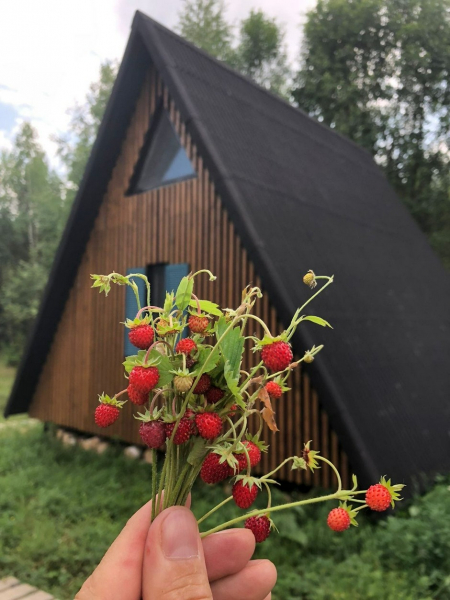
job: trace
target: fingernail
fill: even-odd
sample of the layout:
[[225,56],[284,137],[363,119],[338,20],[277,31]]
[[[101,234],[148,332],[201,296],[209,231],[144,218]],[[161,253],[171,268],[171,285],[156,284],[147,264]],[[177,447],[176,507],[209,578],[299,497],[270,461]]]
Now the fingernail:
[[165,556],[170,559],[187,559],[199,556],[198,545],[198,539],[199,535],[197,523],[193,514],[186,508],[178,507],[170,510],[162,524],[162,549]]

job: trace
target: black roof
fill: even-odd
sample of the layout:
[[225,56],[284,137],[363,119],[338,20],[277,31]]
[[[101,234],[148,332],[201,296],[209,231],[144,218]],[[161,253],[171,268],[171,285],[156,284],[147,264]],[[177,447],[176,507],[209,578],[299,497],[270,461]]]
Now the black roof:
[[450,470],[450,279],[424,237],[367,152],[245,78],[138,11],[119,75],[53,268],[46,294],[5,414],[24,411],[28,407],[109,178],[149,61],[154,62],[211,174],[220,195],[282,321],[287,324],[295,310],[309,295],[301,277],[306,270],[335,275],[335,284],[319,297],[312,310],[332,323],[334,332],[306,323],[293,339],[294,349],[300,354],[314,343],[325,343],[326,349],[309,369],[312,381],[356,472],[367,482],[386,473],[398,482],[412,483],[416,478]]

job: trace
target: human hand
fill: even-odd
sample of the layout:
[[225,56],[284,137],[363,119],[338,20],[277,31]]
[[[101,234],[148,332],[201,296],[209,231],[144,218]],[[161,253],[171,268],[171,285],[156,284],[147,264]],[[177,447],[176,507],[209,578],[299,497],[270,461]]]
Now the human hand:
[[133,515],[111,546],[94,572],[86,581],[74,600],[270,600],[272,589],[276,581],[276,569],[269,560],[250,560],[255,548],[254,536],[249,530],[235,529],[213,534],[201,540],[195,518],[189,509],[184,507],[170,507],[160,514],[150,526],[151,514],[151,501]]

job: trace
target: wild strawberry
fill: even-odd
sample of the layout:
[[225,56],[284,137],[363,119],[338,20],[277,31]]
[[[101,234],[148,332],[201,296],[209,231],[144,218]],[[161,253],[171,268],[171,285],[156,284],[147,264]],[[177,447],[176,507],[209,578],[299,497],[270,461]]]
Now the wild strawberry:
[[275,372],[284,370],[292,362],[293,354],[290,345],[283,341],[277,341],[273,343],[263,346],[261,354],[262,360],[266,367]]
[[149,393],[157,384],[159,380],[159,370],[155,367],[151,367],[135,366],[131,371],[129,377],[129,382],[134,388],[143,393]]
[[128,399],[129,398],[131,402],[137,405],[144,405],[148,401],[149,397],[147,392],[144,393],[137,389],[130,383],[127,388]]
[[147,350],[151,345],[153,341],[154,337],[154,331],[153,327],[147,324],[142,324],[138,325],[134,325],[129,331],[128,334],[130,342],[136,347],[142,350]]
[[[261,459],[261,451],[259,447],[253,442],[248,440],[244,440],[243,444],[246,448],[249,456],[250,462],[251,467],[255,467],[259,463]],[[245,457],[245,452],[244,455]]]
[[392,497],[390,492],[388,488],[383,485],[379,483],[371,486],[367,491],[365,498],[366,503],[372,510],[380,512],[388,509],[391,504]]
[[115,406],[110,405],[106,404],[100,404],[95,411],[95,423],[100,427],[105,428],[113,424],[118,418],[120,414],[120,410]]
[[199,395],[204,393],[208,391],[211,385],[211,379],[209,375],[207,374],[202,374],[196,386],[193,391],[194,391],[194,393]]
[[192,387],[193,379],[191,376],[187,375],[179,375],[174,377],[174,385],[177,390],[178,391],[182,393],[186,392]]
[[187,356],[186,359],[186,367],[187,369],[191,369],[197,362],[195,359],[190,356]]
[[214,413],[204,412],[206,413],[200,413],[196,415],[195,420],[199,433],[202,438],[210,440],[215,438],[221,433],[222,429],[222,419],[218,414]]
[[234,458],[237,460],[237,465],[236,463],[234,467],[229,466],[229,476],[232,476],[241,472],[246,471],[248,466],[247,459],[245,453],[233,453]]
[[234,500],[236,504],[239,508],[246,509],[250,507],[256,499],[259,490],[257,485],[255,483],[250,489],[250,486],[246,484],[241,480],[238,480],[233,486],[232,491],[232,495]]
[[[183,416],[180,421],[177,428],[172,442],[176,445],[181,445],[189,440],[193,433],[193,421],[185,416]],[[168,439],[170,439],[174,430],[176,422],[171,422],[169,423],[165,423],[165,432]]]
[[142,440],[149,448],[159,448],[164,443],[166,438],[166,434],[165,427],[163,422],[158,420],[154,420],[156,421],[142,422],[139,428],[139,433]]
[[209,319],[204,316],[195,315],[191,315],[188,320],[188,325],[191,332],[201,334],[207,329],[209,323]]
[[328,516],[327,521],[328,526],[334,531],[341,532],[349,528],[351,521],[349,513],[342,507],[331,510]]
[[[241,443],[246,447],[249,457],[251,467],[255,466],[260,462],[261,458],[261,450],[253,441],[246,440]],[[233,453],[233,455],[239,463],[234,467],[229,467],[229,472],[230,476],[239,473],[246,471],[248,466],[247,459],[245,452]]]
[[224,397],[225,393],[223,390],[217,387],[213,386],[211,386],[207,391],[205,394],[206,399],[208,403],[213,404],[217,403],[219,401]]
[[237,404],[233,404],[229,409],[230,413],[229,411],[228,416],[232,417],[235,416],[236,412],[238,408]]
[[184,338],[177,343],[176,348],[176,353],[182,353],[188,355],[193,351],[197,349],[197,345],[196,344],[192,339],[188,338]]
[[265,516],[258,517],[256,516],[248,518],[245,522],[245,527],[253,532],[256,542],[260,543],[266,540],[270,533],[270,529],[271,525],[268,517],[264,515]]
[[280,385],[274,381],[270,381],[266,384],[265,388],[270,397],[274,399],[278,399],[281,397],[282,393],[282,389]]
[[228,464],[226,461],[220,464],[220,456],[214,453],[210,453],[205,459],[201,467],[200,476],[203,481],[208,484],[214,484],[220,482],[224,480],[228,477]]
[[170,327],[170,323],[163,319],[161,319],[157,322],[156,327],[157,333],[160,337],[164,337],[169,335],[176,334],[179,330],[176,328],[171,329]]

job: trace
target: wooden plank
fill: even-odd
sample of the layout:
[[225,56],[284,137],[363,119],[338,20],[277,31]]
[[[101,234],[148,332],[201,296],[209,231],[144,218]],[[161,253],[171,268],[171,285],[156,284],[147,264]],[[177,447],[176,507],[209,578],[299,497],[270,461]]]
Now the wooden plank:
[[7,577],[0,580],[0,592],[1,592],[15,585],[19,584],[19,580],[14,577]]
[[52,595],[42,591],[36,591],[36,592],[26,596],[25,600],[53,600],[54,597]]
[[0,593],[0,600],[17,600],[21,599],[25,597],[32,592],[36,591],[36,588],[27,584],[20,584],[19,584],[9,588]]

